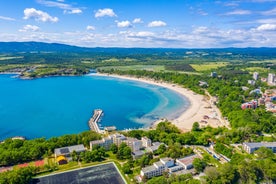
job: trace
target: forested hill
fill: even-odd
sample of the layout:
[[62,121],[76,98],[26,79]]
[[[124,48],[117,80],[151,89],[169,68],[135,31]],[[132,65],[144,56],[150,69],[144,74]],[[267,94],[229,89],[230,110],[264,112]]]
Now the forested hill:
[[169,55],[186,54],[190,55],[195,54],[201,54],[206,55],[206,53],[211,54],[219,55],[228,54],[256,55],[257,56],[265,55],[276,56],[276,48],[220,48],[198,49],[189,49],[185,48],[181,49],[161,48],[111,48],[96,47],[92,48],[85,47],[81,47],[69,45],[56,43],[32,42],[0,42],[0,53],[9,53],[32,52],[89,52],[100,53],[104,52],[107,53],[134,54],[160,54]]
[[169,62],[182,62],[187,61],[192,62],[205,61],[210,62],[219,61],[258,61],[276,59],[276,48],[232,48],[200,49],[191,49],[155,48],[106,48],[98,47],[92,48],[80,47],[62,44],[54,43],[30,42],[0,42],[0,54],[1,64],[13,64],[36,63],[52,64],[71,63],[79,63],[83,61],[99,62],[108,61],[110,66],[110,61],[122,61],[124,65],[127,60],[131,64],[139,62],[141,63],[154,64],[160,64],[160,61]]

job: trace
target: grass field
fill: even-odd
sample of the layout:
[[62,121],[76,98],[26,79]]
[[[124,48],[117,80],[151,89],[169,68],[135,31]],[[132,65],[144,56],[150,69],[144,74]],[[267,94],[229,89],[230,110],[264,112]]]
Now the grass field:
[[16,59],[23,58],[23,56],[12,57],[4,56],[0,56],[0,61],[7,60]]
[[226,66],[228,64],[225,62],[212,62],[212,63],[196,64],[190,64],[195,70],[199,72],[202,71],[206,71],[219,68],[220,67]]
[[271,59],[273,60],[268,60],[254,61],[250,61],[250,63],[276,63],[276,59]]
[[265,72],[269,72],[269,69],[268,68],[256,67],[248,67],[244,70],[251,72],[251,73],[254,72],[264,73]]
[[158,72],[161,71],[165,71],[165,67],[161,65],[132,65],[128,66],[113,66],[103,67],[99,67],[99,69],[110,70],[112,69],[117,70],[124,70],[122,71],[131,70],[141,70],[154,71]]

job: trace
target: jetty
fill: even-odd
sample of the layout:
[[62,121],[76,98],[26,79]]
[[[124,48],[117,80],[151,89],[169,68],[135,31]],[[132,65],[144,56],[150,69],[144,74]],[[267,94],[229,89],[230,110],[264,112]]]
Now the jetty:
[[98,133],[102,133],[104,131],[100,130],[100,129],[98,125],[98,121],[99,122],[101,117],[103,114],[103,110],[99,109],[95,109],[93,115],[90,119],[88,123],[91,131],[94,131]]

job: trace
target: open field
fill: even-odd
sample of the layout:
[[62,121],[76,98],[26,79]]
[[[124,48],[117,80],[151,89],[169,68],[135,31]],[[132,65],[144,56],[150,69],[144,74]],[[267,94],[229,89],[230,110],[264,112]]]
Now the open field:
[[248,67],[243,70],[251,72],[254,73],[252,72],[257,72],[262,73],[269,72],[269,69],[268,68],[256,67]]
[[250,61],[250,63],[276,63],[276,59],[272,59],[270,60],[266,60],[254,61]]
[[141,70],[154,71],[158,72],[161,71],[165,71],[165,67],[161,65],[130,65],[128,66],[111,66],[103,67],[99,67],[99,69],[110,70],[112,69],[117,70],[115,69],[120,70]]
[[7,56],[0,56],[0,61],[5,60],[18,59],[23,58],[23,56],[19,56],[13,57],[9,56],[11,57]]
[[228,64],[225,62],[213,62],[215,63],[211,62],[213,63],[196,64],[190,64],[195,70],[199,72],[202,71],[206,71],[219,68],[220,67],[226,66]]
[[108,164],[103,164],[95,166],[88,167],[74,170],[56,174],[53,174],[33,179],[32,184],[36,184],[57,183],[62,184],[75,183],[82,183],[89,184],[96,183],[107,184],[111,183],[116,184],[125,184],[126,182],[122,177],[118,170],[117,169],[114,163],[106,163]]

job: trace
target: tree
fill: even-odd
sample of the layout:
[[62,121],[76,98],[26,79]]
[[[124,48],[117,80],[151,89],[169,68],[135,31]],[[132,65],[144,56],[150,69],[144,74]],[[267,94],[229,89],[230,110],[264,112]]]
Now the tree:
[[199,131],[200,130],[200,126],[198,122],[194,122],[192,127],[192,131]]
[[129,163],[127,163],[123,165],[122,169],[125,174],[131,174],[132,172],[131,167]]
[[272,158],[274,157],[274,154],[272,150],[268,148],[264,147],[262,147],[260,148],[253,153],[257,154],[259,159]]
[[110,150],[111,150],[113,154],[116,154],[118,152],[118,148],[116,144],[111,144]]
[[195,158],[193,161],[193,165],[196,171],[198,172],[202,172],[206,166],[206,162],[199,158]]

